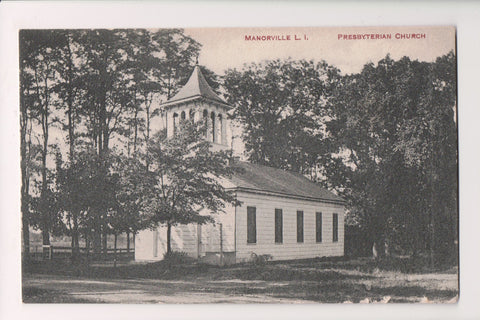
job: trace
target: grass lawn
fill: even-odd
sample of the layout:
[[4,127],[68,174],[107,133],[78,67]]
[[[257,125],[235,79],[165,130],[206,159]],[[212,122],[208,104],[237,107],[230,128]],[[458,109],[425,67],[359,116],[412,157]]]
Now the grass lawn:
[[144,264],[134,263],[120,266],[102,265],[87,267],[81,264],[73,266],[66,262],[53,262],[35,263],[25,267],[23,271],[23,301],[27,303],[209,303],[213,302],[244,303],[297,303],[322,302],[326,303],[391,302],[455,302],[458,295],[458,268],[451,268],[429,272],[410,262],[398,259],[378,264],[368,258],[361,259],[329,261],[318,259],[284,262],[272,262],[258,265],[248,264],[220,267],[192,263],[180,264],[166,261]]

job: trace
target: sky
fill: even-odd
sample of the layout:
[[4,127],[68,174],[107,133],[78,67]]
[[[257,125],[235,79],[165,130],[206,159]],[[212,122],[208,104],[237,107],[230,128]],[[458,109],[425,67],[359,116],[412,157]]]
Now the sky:
[[[241,69],[244,64],[256,63],[269,59],[312,59],[316,61],[324,60],[340,69],[343,74],[358,73],[367,62],[377,62],[389,54],[396,60],[404,56],[428,62],[434,61],[437,57],[445,54],[455,49],[455,28],[446,26],[432,27],[346,27],[317,28],[313,27],[303,28],[188,28],[184,32],[203,45],[199,58],[199,64],[204,65],[218,74],[223,75],[226,69],[231,68]],[[276,36],[282,39],[286,39],[289,35],[291,40],[252,40],[246,40],[244,36]],[[407,39],[407,35],[416,34],[419,39]],[[354,36],[361,35],[363,39],[359,40],[347,39]],[[381,39],[367,39],[372,36]],[[295,36],[301,39],[295,41]]]
[[[185,33],[203,45],[198,59],[200,64],[205,66],[219,75],[223,75],[227,69],[234,68],[241,70],[244,64],[259,63],[265,60],[278,59],[304,59],[318,61],[324,60],[328,63],[338,68],[344,74],[356,73],[360,72],[365,64],[371,62],[376,63],[388,54],[396,61],[406,55],[414,60],[430,62],[443,55],[455,49],[455,28],[450,26],[437,27],[337,27],[253,28],[185,28]],[[235,138],[233,144],[234,153],[244,158],[244,146],[240,138]],[[239,137],[242,129],[232,124],[232,135]],[[250,40],[258,36],[260,40]],[[159,126],[163,125],[157,121]]]

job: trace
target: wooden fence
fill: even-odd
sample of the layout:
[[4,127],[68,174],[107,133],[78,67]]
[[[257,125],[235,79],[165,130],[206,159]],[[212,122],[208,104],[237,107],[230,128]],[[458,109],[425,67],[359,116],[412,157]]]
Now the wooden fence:
[[[112,261],[115,259],[118,261],[127,261],[134,260],[135,253],[134,249],[120,248],[114,249],[109,247],[106,251],[96,252],[98,253],[93,252],[91,248],[88,251],[84,246],[79,248],[80,257],[84,259],[88,259],[92,261]],[[30,258],[33,260],[64,260],[72,258],[72,248],[69,246],[36,246],[31,248],[30,253]]]

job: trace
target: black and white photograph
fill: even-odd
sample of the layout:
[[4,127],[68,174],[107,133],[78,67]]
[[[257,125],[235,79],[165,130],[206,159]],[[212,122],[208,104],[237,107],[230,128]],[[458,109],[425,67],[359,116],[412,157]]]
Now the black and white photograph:
[[478,102],[480,5],[467,1],[416,2],[338,1],[111,1],[64,2],[0,1],[0,319],[30,320],[229,319],[422,319],[479,319],[480,313],[479,197],[480,193]]
[[384,27],[158,28],[22,29],[18,31],[21,198],[21,233],[22,301],[26,304],[50,303],[181,304],[243,303],[301,304],[305,303],[366,304],[418,303],[455,304],[459,297],[459,251],[457,62],[455,26]]

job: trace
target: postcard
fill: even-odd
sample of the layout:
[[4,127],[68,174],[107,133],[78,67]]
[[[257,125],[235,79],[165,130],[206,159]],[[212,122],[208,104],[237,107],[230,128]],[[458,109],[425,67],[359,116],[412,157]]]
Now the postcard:
[[390,27],[344,27],[60,29],[22,29],[18,31],[19,65],[22,243],[22,294],[24,303],[200,303],[334,303],[338,304],[385,303],[456,303],[459,296],[457,81],[456,28],[452,26],[394,26]]

